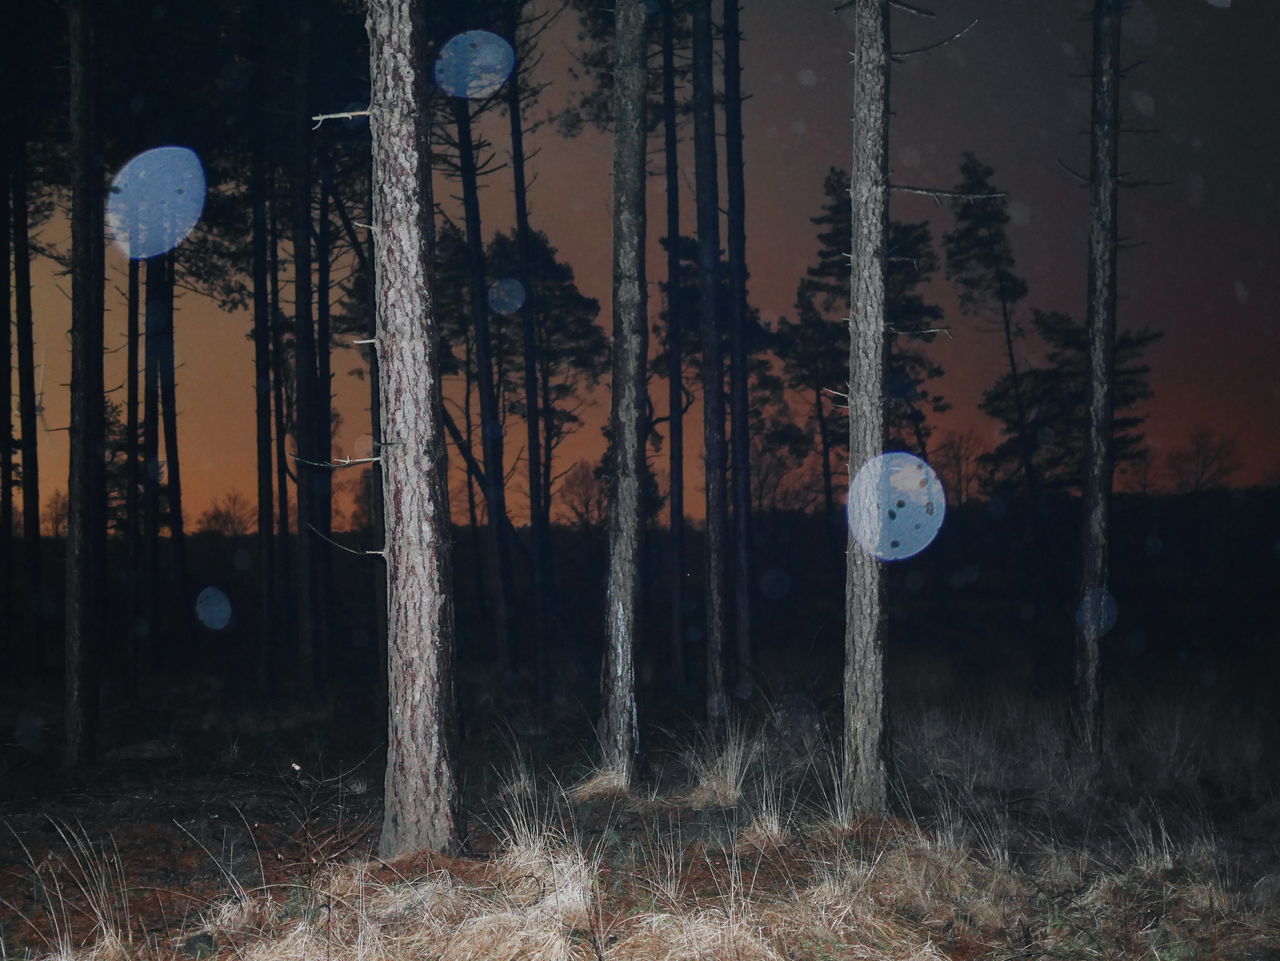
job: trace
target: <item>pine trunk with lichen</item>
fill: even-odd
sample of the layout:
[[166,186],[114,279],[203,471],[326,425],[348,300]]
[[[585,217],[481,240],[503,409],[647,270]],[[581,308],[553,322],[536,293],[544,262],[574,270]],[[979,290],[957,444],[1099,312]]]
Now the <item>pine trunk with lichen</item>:
[[609,562],[606,595],[607,631],[603,686],[605,708],[601,734],[604,768],[629,784],[637,742],[633,644],[639,619],[642,488],[647,401],[646,389],[647,327],[644,248],[645,238],[645,12],[643,0],[619,0],[616,11],[615,124],[613,167],[613,336],[611,493],[609,511]]
[[[884,431],[883,374],[885,286],[885,240],[887,223],[888,43],[889,0],[853,0],[850,15],[853,32],[854,113],[851,185],[852,217],[849,374],[849,476],[852,480],[861,466],[881,452]],[[881,573],[878,560],[855,540],[851,527],[846,550],[843,790],[845,800],[853,810],[879,812],[888,809],[888,745],[884,699],[884,635]]]
[[387,567],[387,625],[389,720],[384,819],[379,849],[383,857],[421,849],[457,850],[460,836],[455,764],[453,670],[454,644],[450,522],[441,400],[439,326],[433,310],[430,264],[432,202],[423,25],[419,6],[410,0],[371,0],[366,21],[370,50],[374,257],[382,408],[385,556]]

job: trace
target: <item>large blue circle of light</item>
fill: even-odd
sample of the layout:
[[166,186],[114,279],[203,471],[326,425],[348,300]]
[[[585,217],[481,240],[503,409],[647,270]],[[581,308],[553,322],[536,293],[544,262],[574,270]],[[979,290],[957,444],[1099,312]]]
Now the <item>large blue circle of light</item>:
[[107,222],[115,242],[130,259],[145,259],[171,251],[186,238],[199,220],[203,209],[206,190],[205,174],[198,156],[186,147],[168,146],[148,150],[134,157],[120,169],[113,180],[107,207]]
[[220,589],[213,586],[206,586],[199,594],[196,601],[196,616],[204,626],[212,630],[223,630],[231,623],[233,610],[230,598]]
[[939,478],[930,466],[918,457],[904,452],[893,452],[872,457],[860,468],[850,485],[847,505],[848,519],[853,536],[867,552],[883,560],[901,560],[918,554],[931,543],[941,527],[945,513],[945,494]]
[[452,96],[473,99],[483,99],[495,93],[506,80],[514,66],[515,54],[510,44],[500,36],[486,30],[472,30],[452,37],[440,50],[435,65],[435,79],[440,89]]
[[519,311],[526,299],[526,293],[523,284],[516,278],[507,277],[494,281],[491,285],[488,292],[490,306],[495,312],[506,314],[513,314]]

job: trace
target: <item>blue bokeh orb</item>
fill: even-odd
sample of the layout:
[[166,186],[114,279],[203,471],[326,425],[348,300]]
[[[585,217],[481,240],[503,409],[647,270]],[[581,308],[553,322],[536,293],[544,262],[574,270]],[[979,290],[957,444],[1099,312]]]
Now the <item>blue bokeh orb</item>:
[[483,99],[495,93],[508,78],[515,64],[515,54],[510,44],[497,34],[483,30],[471,30],[453,37],[441,48],[435,64],[435,80],[440,89],[452,96],[473,99]]
[[931,467],[917,456],[903,452],[893,452],[872,457],[860,468],[850,485],[846,509],[852,534],[865,551],[883,560],[900,560],[918,554],[930,544],[941,528],[945,512],[945,496],[941,482]]
[[115,176],[110,191],[107,209],[107,222],[115,243],[130,259],[144,259],[160,255],[177,247],[190,233],[200,218],[205,201],[206,179],[199,157],[191,149],[175,146],[153,148],[132,158]]

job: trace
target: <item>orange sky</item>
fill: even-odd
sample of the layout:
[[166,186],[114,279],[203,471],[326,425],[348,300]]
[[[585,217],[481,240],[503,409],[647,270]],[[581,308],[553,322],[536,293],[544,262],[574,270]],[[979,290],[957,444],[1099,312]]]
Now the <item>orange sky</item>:
[[[1122,194],[1123,231],[1146,243],[1121,257],[1121,324],[1149,324],[1167,335],[1150,355],[1155,393],[1147,433],[1158,456],[1181,444],[1193,425],[1206,422],[1238,440],[1246,462],[1240,483],[1274,477],[1280,465],[1276,436],[1280,348],[1274,305],[1280,297],[1280,198],[1273,170],[1279,133],[1273,118],[1248,107],[1259,91],[1280,86],[1280,65],[1272,41],[1280,32],[1275,8],[1215,10],[1198,0],[1138,4],[1127,21],[1126,58],[1148,61],[1125,85],[1128,121],[1159,130],[1153,137],[1125,141],[1121,166],[1170,185]],[[961,151],[971,149],[996,170],[1016,215],[1010,239],[1031,293],[1024,305],[1083,315],[1086,197],[1058,162],[1083,168],[1087,151],[1087,80],[1077,77],[1088,49],[1087,27],[1073,9],[995,0],[957,0],[935,24],[894,16],[900,46],[918,46],[981,17],[979,25],[953,46],[894,68],[891,162],[895,182],[953,186]],[[822,178],[829,165],[849,163],[848,41],[825,0],[768,3],[747,1],[743,7],[749,263],[752,299],[767,322],[789,313],[797,280],[814,257]],[[208,300],[184,293],[177,303],[176,334],[184,495],[190,522],[220,493],[254,491],[252,350],[249,313],[223,314]],[[600,301],[609,327],[609,137],[589,131],[568,142],[546,124],[531,136],[532,220],[575,268],[581,290]],[[939,279],[930,296],[947,308],[955,336],[933,350],[947,372],[939,387],[956,408],[945,423],[992,439],[994,426],[975,410],[982,390],[1001,369],[998,343],[956,312],[949,286]],[[69,368],[67,282],[48,261],[37,261],[34,268],[37,348],[48,428],[66,427]],[[348,373],[362,363],[355,351],[337,351],[333,361],[335,403],[343,418],[336,450],[356,455],[367,445],[367,385]],[[557,470],[598,457],[609,396],[603,386],[594,393],[586,424],[558,453]],[[123,385],[123,299],[112,290],[107,301],[107,387]],[[66,433],[41,433],[42,501],[66,483]],[[554,82],[543,104],[563,96],[570,23],[548,34],[541,79]],[[511,193],[503,170],[482,186],[485,234],[510,226]],[[686,477],[690,513],[700,509],[700,410],[695,406],[687,418]],[[894,216],[910,220],[933,218],[936,243],[951,219],[925,198],[895,195]],[[663,232],[661,178],[652,178],[649,271],[655,283],[664,269],[656,238]],[[685,148],[683,229],[692,229],[692,167]],[[123,256],[109,253],[109,286],[123,287]],[[517,520],[524,514],[524,481],[516,479],[510,501]],[[483,129],[501,154],[506,142],[504,120]],[[42,240],[65,244],[65,222],[47,225]],[[655,380],[655,409],[665,414],[665,383]],[[457,193],[456,185],[437,182],[438,198]],[[509,441],[509,460],[521,446],[522,428]]]

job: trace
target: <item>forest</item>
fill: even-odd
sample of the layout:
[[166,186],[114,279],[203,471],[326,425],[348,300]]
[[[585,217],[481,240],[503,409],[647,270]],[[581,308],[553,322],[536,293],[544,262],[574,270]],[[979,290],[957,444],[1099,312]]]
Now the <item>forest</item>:
[[1246,0],[946,0],[209,0],[15,0],[0,7],[0,352],[0,950],[0,961],[359,958],[363,961],[834,961],[838,959],[1280,959],[1280,657],[1272,592],[1280,579],[1280,330],[1280,196],[1273,164],[1280,128],[1255,102],[1280,80],[1280,9]]

